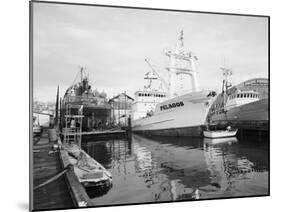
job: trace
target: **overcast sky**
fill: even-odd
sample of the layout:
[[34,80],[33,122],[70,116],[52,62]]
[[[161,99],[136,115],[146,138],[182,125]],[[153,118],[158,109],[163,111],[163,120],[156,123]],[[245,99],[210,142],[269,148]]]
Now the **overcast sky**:
[[148,58],[161,69],[168,65],[168,58],[162,53],[165,48],[173,47],[178,39],[180,30],[184,30],[186,47],[198,56],[198,79],[200,88],[220,89],[221,85],[222,74],[219,68],[225,59],[227,65],[233,69],[233,82],[238,83],[256,77],[268,77],[268,25],[267,18],[193,13],[127,9],[42,3],[34,3],[34,22],[33,26],[34,46],[34,98],[41,101],[55,101],[56,87],[60,85],[60,96],[64,95],[65,90],[72,84],[80,66],[84,66],[89,73],[92,86],[100,91],[105,91],[110,97],[124,91],[133,97],[135,91],[144,86],[143,78],[145,73],[150,70],[143,59]]

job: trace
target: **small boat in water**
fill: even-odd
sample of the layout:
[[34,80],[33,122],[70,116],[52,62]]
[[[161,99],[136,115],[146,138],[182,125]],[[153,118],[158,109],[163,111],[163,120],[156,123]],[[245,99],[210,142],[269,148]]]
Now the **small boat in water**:
[[236,136],[236,134],[238,130],[239,129],[235,129],[233,130],[214,130],[210,131],[210,130],[203,131],[204,137],[211,138],[221,138],[232,137]]
[[70,164],[74,165],[74,172],[77,177],[78,178],[80,183],[86,188],[110,188],[112,185],[112,178],[111,173],[107,171],[104,167],[91,157],[84,151],[77,146],[79,145],[73,144],[67,144],[69,145],[64,145],[63,148],[64,149],[68,152]]

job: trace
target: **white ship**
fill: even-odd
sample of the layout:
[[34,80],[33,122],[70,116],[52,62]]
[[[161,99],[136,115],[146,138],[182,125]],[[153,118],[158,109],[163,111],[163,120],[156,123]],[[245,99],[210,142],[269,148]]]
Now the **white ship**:
[[[152,69],[153,76],[147,75],[146,79],[150,81],[149,85],[140,90],[135,93],[135,100],[132,106],[132,131],[139,132],[146,134],[150,134],[174,136],[202,136],[203,128],[206,123],[206,118],[211,104],[216,94],[212,91],[204,90],[200,90],[197,81],[197,73],[195,65],[197,58],[193,53],[185,49],[183,39],[183,31],[181,31],[179,42],[172,50],[165,50],[165,55],[169,57],[168,75],[167,80],[146,60],[146,61]],[[161,82],[165,89],[156,89],[152,87],[152,80]]]

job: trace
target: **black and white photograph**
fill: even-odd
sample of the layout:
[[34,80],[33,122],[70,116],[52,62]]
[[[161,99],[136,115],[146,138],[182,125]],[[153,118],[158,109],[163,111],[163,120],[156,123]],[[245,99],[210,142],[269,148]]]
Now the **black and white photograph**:
[[269,16],[263,15],[238,14],[162,9],[135,7],[33,1],[29,3],[30,23],[30,106],[30,207],[33,211],[159,203],[224,199],[233,198],[270,196],[269,174],[270,140],[269,108]]

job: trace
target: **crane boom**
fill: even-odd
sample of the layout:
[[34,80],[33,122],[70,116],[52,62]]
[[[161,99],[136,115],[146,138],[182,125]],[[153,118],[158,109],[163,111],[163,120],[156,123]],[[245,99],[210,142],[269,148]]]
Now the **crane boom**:
[[157,74],[157,76],[164,85],[166,88],[168,92],[169,90],[169,86],[162,76],[157,72],[153,66],[148,60],[146,57],[145,61],[151,69],[156,76]]

